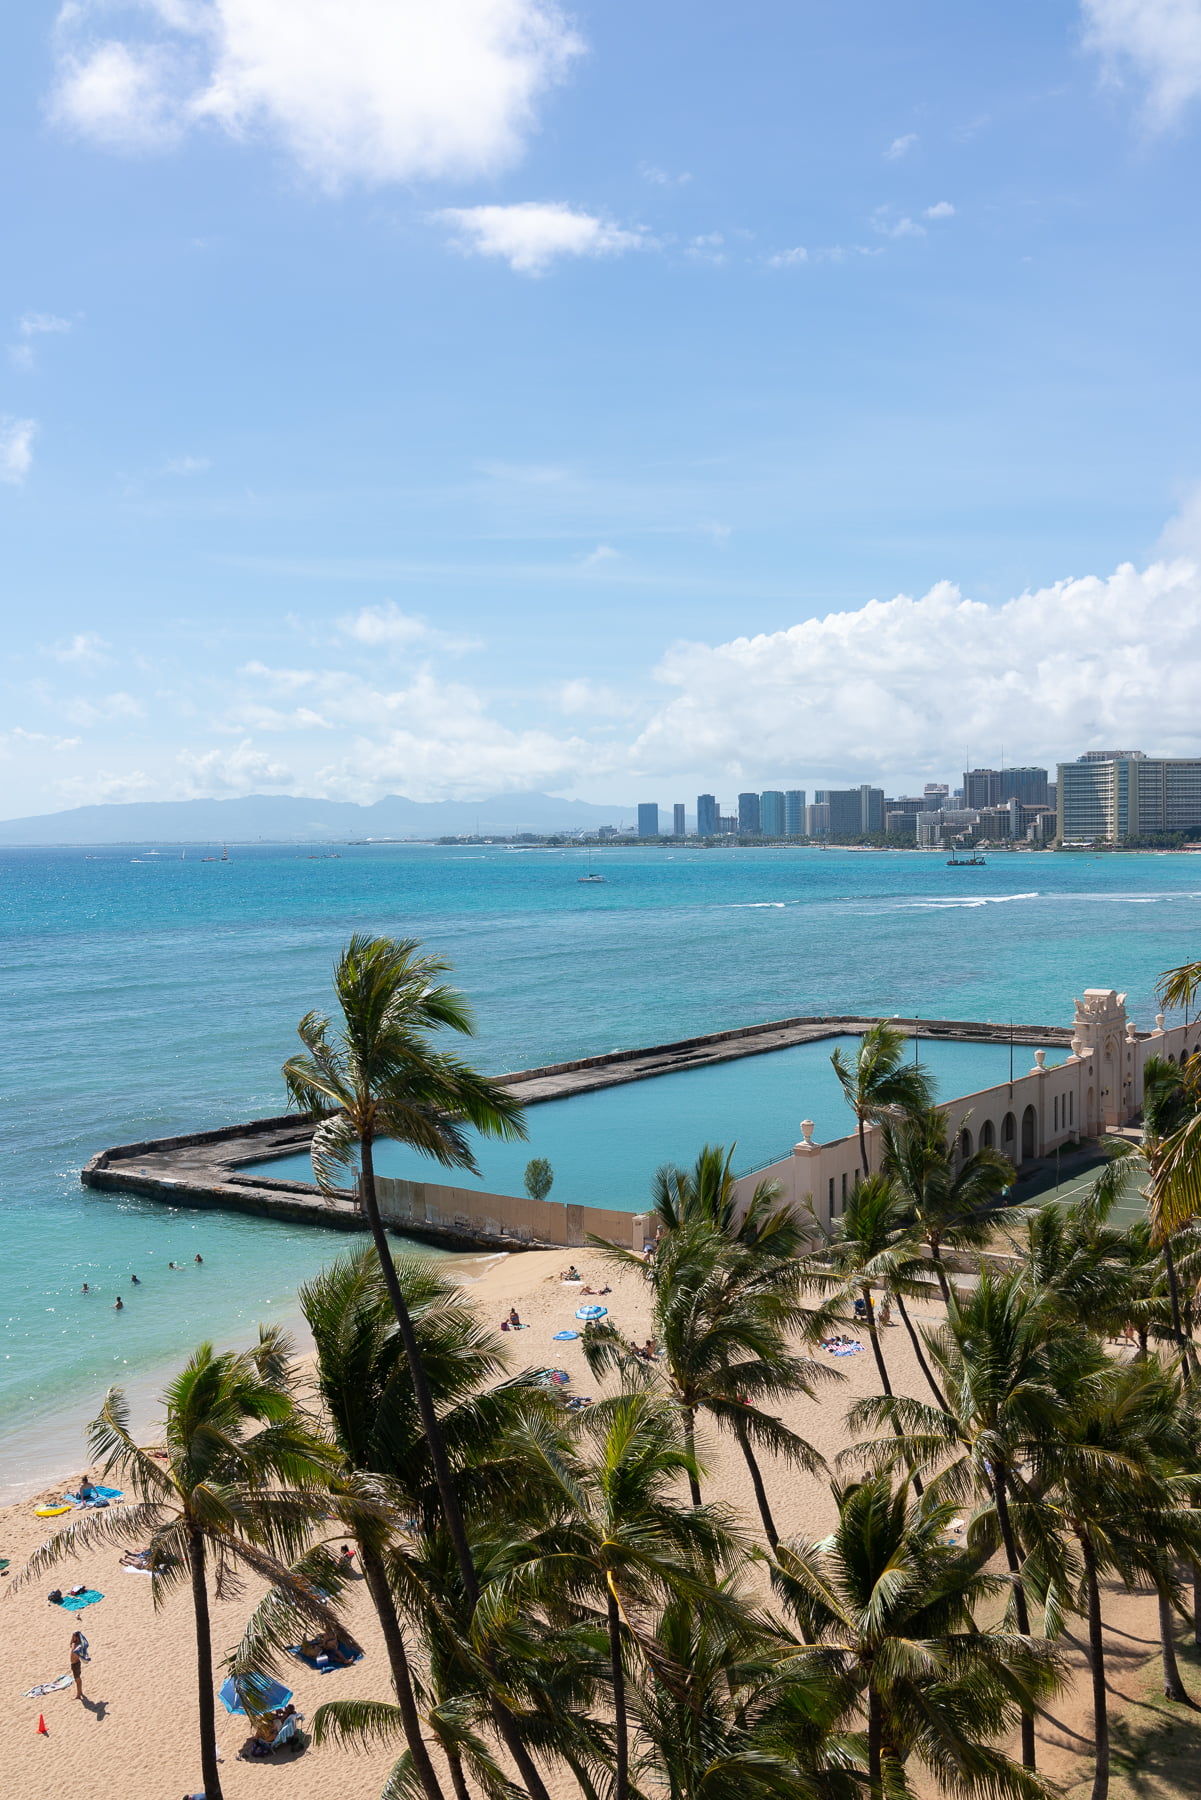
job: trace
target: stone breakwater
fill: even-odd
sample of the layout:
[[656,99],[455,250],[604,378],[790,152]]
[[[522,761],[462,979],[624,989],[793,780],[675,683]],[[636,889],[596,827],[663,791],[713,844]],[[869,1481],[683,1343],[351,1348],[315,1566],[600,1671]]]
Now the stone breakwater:
[[[314,1183],[257,1176],[246,1169],[309,1150],[314,1127],[293,1113],[206,1131],[112,1147],[92,1157],[81,1172],[84,1185],[143,1194],[177,1207],[217,1208],[348,1231],[366,1229],[357,1200],[324,1195]],[[795,1045],[862,1032],[876,1020],[857,1014],[789,1018],[627,1051],[508,1073],[500,1079],[527,1105],[788,1048]],[[535,1218],[524,1198],[489,1195],[487,1207],[466,1206],[462,1191],[435,1183],[380,1183],[389,1190],[404,1188],[403,1202],[388,1223],[406,1235],[453,1249],[509,1249],[583,1244],[590,1229],[609,1235],[611,1216],[602,1209],[546,1206]],[[907,1035],[925,1041],[1038,1045],[1056,1050],[1071,1046],[1071,1029],[986,1022],[897,1018],[890,1022]]]

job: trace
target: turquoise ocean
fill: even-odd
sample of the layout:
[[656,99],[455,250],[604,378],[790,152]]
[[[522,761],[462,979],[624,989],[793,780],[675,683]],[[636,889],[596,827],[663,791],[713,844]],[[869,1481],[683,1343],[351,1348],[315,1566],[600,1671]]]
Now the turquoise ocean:
[[[1083,986],[1121,987],[1140,1026],[1153,1023],[1155,980],[1163,969],[1201,952],[1201,862],[1185,855],[999,855],[981,869],[948,869],[942,856],[805,850],[614,849],[593,860],[606,882],[580,886],[584,852],[347,845],[336,859],[289,846],[231,847],[229,862],[202,861],[203,848],[0,851],[0,921],[5,1029],[0,1194],[0,1501],[83,1465],[81,1426],[112,1381],[146,1405],[168,1367],[203,1337],[245,1342],[259,1319],[296,1321],[295,1288],[348,1240],[317,1230],[183,1209],[81,1189],[78,1169],[100,1147],[283,1111],[279,1066],[294,1047],[296,1019],[329,1000],[328,971],[345,936],[357,929],[417,936],[450,959],[477,1012],[479,1065],[495,1073],[796,1014],[858,1012],[1067,1024]],[[568,1169],[554,1195],[637,1207],[643,1155],[653,1167],[663,1115],[677,1121],[668,1152],[689,1156],[704,1139],[738,1143],[743,1165],[786,1153],[802,1116],[818,1120],[818,1138],[843,1132],[824,1052],[767,1077],[758,1058],[710,1074],[683,1109],[666,1082],[642,1084],[639,1115],[612,1130],[600,1113],[594,1142],[611,1146],[612,1177],[592,1154],[589,1195],[572,1193]],[[934,1068],[944,1095],[1005,1078],[1000,1051]],[[520,1162],[540,1148],[534,1108]]]

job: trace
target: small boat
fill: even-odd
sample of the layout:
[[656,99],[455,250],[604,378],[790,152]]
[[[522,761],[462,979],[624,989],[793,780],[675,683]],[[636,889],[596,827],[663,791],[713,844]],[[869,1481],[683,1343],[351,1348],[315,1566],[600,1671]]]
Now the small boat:
[[972,857],[960,859],[953,857],[947,861],[946,867],[969,867],[986,866],[986,859],[975,853]]
[[605,878],[602,874],[592,871],[591,864],[592,851],[589,847],[587,854],[587,872],[576,879],[580,883],[605,883]]

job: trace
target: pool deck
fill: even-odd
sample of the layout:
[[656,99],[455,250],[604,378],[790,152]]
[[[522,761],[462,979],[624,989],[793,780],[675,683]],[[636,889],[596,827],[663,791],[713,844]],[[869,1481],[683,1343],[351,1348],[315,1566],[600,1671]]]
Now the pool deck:
[[[139,1193],[176,1207],[216,1208],[361,1233],[367,1227],[356,1202],[325,1197],[315,1184],[242,1173],[250,1165],[308,1151],[314,1127],[294,1114],[246,1122],[209,1131],[112,1147],[93,1155],[80,1174],[85,1186]],[[693,1069],[829,1038],[860,1033],[878,1021],[854,1014],[789,1018],[654,1046],[509,1073],[500,1078],[527,1106],[665,1074]],[[889,1021],[908,1036],[924,1040],[994,1043],[1065,1049],[1071,1045],[1070,1028],[899,1018]],[[477,1233],[428,1226],[406,1230],[406,1234],[452,1249],[497,1248],[497,1240]],[[518,1246],[506,1237],[506,1250],[540,1245]]]

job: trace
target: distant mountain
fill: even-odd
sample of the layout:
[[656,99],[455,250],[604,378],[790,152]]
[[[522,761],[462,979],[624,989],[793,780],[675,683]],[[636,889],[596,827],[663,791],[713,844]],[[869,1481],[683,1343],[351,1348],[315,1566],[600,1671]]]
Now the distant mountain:
[[480,801],[417,802],[401,796],[387,796],[370,805],[315,799],[260,795],[229,799],[101,804],[0,822],[0,844],[24,846],[277,841],[298,842],[376,838],[421,838],[474,833],[509,835],[524,831],[595,830],[605,824],[633,824],[637,809],[564,800],[536,792],[494,796]]

